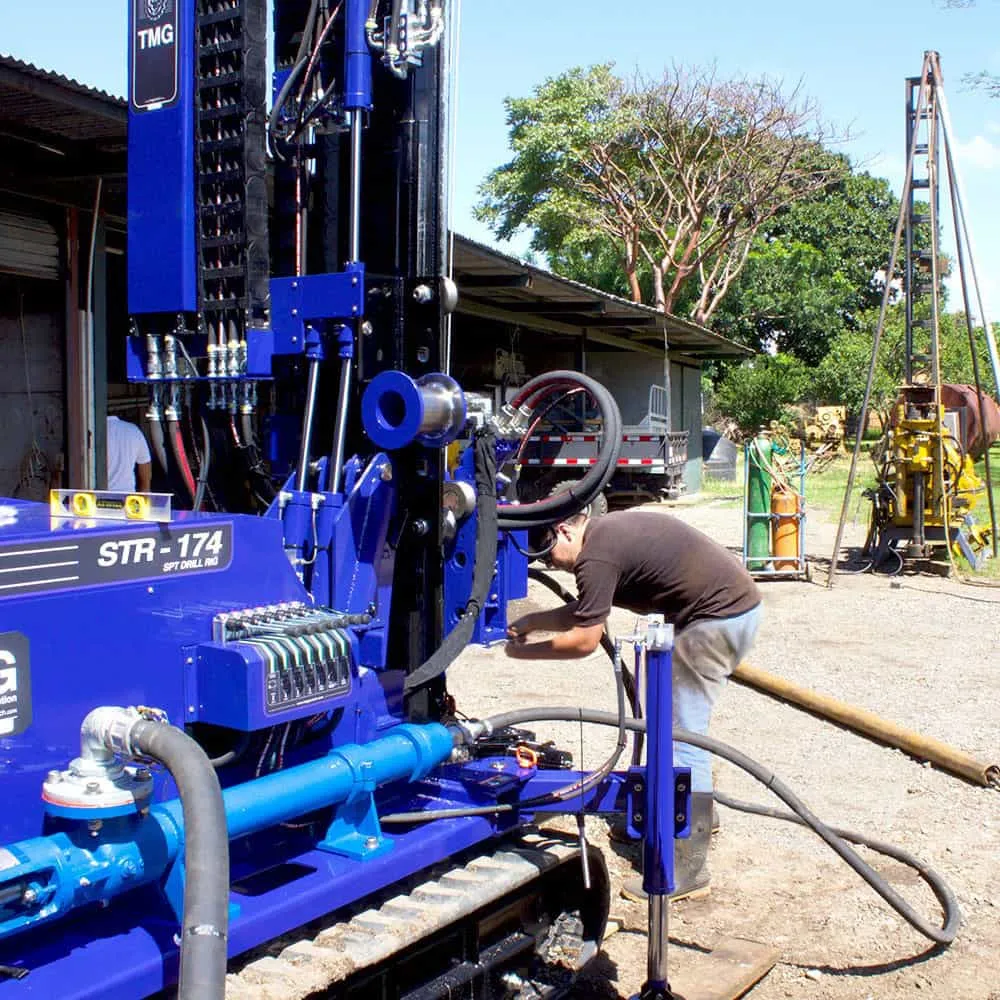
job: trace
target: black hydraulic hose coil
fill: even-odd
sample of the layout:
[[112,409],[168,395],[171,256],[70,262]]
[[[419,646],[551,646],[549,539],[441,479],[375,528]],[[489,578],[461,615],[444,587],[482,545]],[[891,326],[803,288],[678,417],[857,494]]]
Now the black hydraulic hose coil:
[[583,387],[598,406],[602,421],[602,442],[597,460],[577,483],[555,496],[527,504],[499,506],[497,526],[504,531],[541,527],[559,522],[581,511],[599,495],[615,473],[622,445],[622,418],[616,402],[608,389],[591,377],[577,372],[560,370],[548,373],[531,380],[520,390],[510,404],[516,408],[523,406],[536,409],[553,394],[577,387]]
[[133,750],[162,764],[177,786],[184,822],[184,892],[180,947],[179,1000],[223,1000],[225,993],[230,884],[228,831],[222,792],[212,763],[198,743],[177,727],[160,723],[140,721],[131,729],[130,742]]
[[487,600],[495,571],[497,548],[496,459],[494,434],[482,430],[474,437],[475,479],[477,523],[474,572],[470,596],[461,618],[436,651],[420,666],[408,675],[404,683],[404,692],[410,693],[440,676],[469,643],[477,621]]

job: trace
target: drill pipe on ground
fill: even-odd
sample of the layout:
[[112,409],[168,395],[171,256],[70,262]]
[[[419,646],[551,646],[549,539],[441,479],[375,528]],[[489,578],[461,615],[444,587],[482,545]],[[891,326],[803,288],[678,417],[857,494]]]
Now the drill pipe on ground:
[[843,726],[857,733],[931,763],[945,771],[980,786],[1000,789],[1000,764],[986,764],[936,739],[928,737],[881,718],[874,713],[813,691],[746,663],[740,663],[731,675],[733,680],[769,696],[810,712],[820,718]]

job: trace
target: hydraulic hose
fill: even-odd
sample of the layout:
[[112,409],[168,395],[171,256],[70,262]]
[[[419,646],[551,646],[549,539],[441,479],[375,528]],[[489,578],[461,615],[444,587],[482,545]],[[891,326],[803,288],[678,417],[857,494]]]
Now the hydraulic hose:
[[166,473],[168,469],[168,462],[164,438],[164,432],[162,420],[158,413],[150,411],[147,415],[150,444],[152,452],[156,457],[162,471]]
[[439,648],[419,667],[408,675],[404,683],[404,693],[410,693],[426,685],[441,675],[468,644],[489,594],[496,563],[497,543],[496,465],[495,438],[491,432],[477,432],[474,443],[477,530],[473,578],[470,596],[461,618],[445,638]]
[[197,742],[175,726],[141,720],[132,727],[128,738],[134,750],[161,763],[167,770],[177,787],[183,813],[185,874],[178,996],[181,1000],[222,1000],[225,994],[229,905],[229,846],[226,817],[221,788],[212,763]]
[[[810,828],[901,916],[922,935],[940,945],[949,946],[956,937],[961,921],[961,915],[955,894],[939,875],[922,862],[898,848],[882,849],[889,846],[848,831],[839,831],[824,824],[780,778],[764,766],[736,749],[714,738],[674,728],[674,740],[703,749],[734,764],[760,782],[788,806],[801,824]],[[945,918],[942,927],[938,928],[928,922],[880,875],[849,846],[848,840],[867,846],[880,853],[885,853],[914,869],[929,886],[941,905]],[[509,711],[485,719],[479,724],[484,732],[541,721],[567,721],[616,726],[620,723],[615,714],[577,707],[544,707]],[[645,731],[645,720],[630,719],[625,724],[631,731]],[[785,818],[784,814],[777,814],[774,818]]]
[[[599,768],[575,781],[545,794],[509,803],[478,807],[470,807],[392,814],[380,817],[380,822],[385,825],[411,824],[443,819],[491,815],[527,810],[560,802],[566,802],[576,797],[581,798],[595,788],[609,776],[618,762],[627,744],[627,720],[622,665],[619,657],[613,654],[617,699],[617,722],[618,736],[616,744],[610,755]],[[463,739],[460,729],[455,735],[456,745],[461,745]]]
[[204,449],[192,507],[193,511],[199,511],[203,504],[211,461],[211,437],[206,421],[202,417],[200,421],[204,442]]
[[[528,576],[541,584],[566,603],[574,602],[576,598],[553,577],[547,573],[534,567],[528,567]],[[622,668],[623,685],[634,717],[641,718],[637,696],[635,676],[624,664]],[[601,635],[600,646],[614,663],[615,651],[614,644],[606,629]],[[639,732],[636,737],[637,743],[641,748],[643,735]]]
[[168,411],[167,418],[170,445],[172,454],[182,478],[193,502],[196,493],[195,480],[188,459],[183,438],[183,432],[176,411]]
[[591,503],[603,489],[614,473],[622,445],[622,420],[617,404],[608,390],[594,379],[581,373],[569,371],[555,371],[530,380],[511,401],[511,407],[536,409],[554,394],[583,387],[595,402],[601,414],[603,429],[601,448],[595,463],[576,484],[555,496],[529,503],[499,506],[497,523],[500,530],[507,531],[547,526],[570,517]]

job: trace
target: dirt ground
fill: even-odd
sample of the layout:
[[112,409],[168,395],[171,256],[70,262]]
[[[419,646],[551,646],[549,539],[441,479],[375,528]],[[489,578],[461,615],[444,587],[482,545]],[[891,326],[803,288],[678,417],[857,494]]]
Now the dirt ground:
[[[671,969],[678,968],[729,935],[770,943],[781,952],[777,967],[747,995],[753,999],[882,1000],[917,995],[952,1000],[1000,1000],[1000,793],[976,787],[733,683],[717,705],[711,733],[772,768],[827,822],[889,841],[915,854],[949,881],[960,903],[964,922],[957,941],[948,951],[933,950],[814,835],[785,823],[721,809],[723,830],[713,839],[711,898],[671,906]],[[839,575],[833,591],[825,586],[835,524],[812,511],[807,522],[806,546],[814,567],[814,580],[763,582],[765,622],[749,662],[945,741],[992,764],[1000,760],[1000,590],[973,589],[932,575]],[[469,650],[449,672],[449,683],[465,713],[482,715],[516,706],[580,704],[613,710],[613,693],[606,659],[599,653],[583,661],[529,664],[509,659],[499,647]],[[609,846],[603,820],[589,819],[593,841],[602,845],[614,878],[612,913],[623,929],[609,938],[579,995],[628,998],[642,983],[646,957],[645,906],[620,899],[617,885],[632,872],[627,849]],[[716,499],[650,507],[678,516],[738,552],[741,538],[740,505]],[[587,767],[596,766],[612,748],[612,733],[553,725],[537,727],[539,736],[553,737]],[[866,855],[930,920],[940,920],[936,901],[916,876],[897,862]],[[716,766],[716,788],[740,798],[778,805],[760,786],[727,763]],[[524,609],[551,605],[554,598],[534,582]],[[615,611],[610,626],[620,634],[632,631],[633,615]],[[860,544],[864,526],[850,523],[846,543]]]

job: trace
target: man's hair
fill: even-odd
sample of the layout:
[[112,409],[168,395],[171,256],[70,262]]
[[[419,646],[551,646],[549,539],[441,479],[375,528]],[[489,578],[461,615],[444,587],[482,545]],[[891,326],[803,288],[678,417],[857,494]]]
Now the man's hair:
[[528,538],[528,548],[529,552],[543,555],[550,551],[554,543],[556,530],[560,524],[568,524],[575,527],[585,523],[590,515],[585,511],[580,511],[569,517],[545,526],[529,529]]

